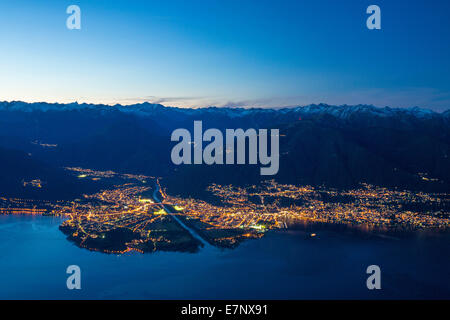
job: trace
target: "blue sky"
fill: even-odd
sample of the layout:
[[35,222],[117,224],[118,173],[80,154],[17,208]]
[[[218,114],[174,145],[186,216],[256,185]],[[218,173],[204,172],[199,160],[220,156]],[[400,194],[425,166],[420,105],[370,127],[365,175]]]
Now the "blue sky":
[[[12,100],[62,102],[122,103],[127,104],[146,101],[176,106],[199,107],[210,105],[272,107],[302,105],[312,103],[389,105],[395,107],[421,106],[440,111],[450,109],[450,1],[354,0],[276,1],[230,0],[138,1],[90,0],[84,1],[40,0],[26,1],[0,1],[0,100]],[[366,25],[366,8],[373,3],[381,7],[382,30],[367,30]],[[76,3],[81,9],[82,30],[67,30],[66,25],[66,7]]]

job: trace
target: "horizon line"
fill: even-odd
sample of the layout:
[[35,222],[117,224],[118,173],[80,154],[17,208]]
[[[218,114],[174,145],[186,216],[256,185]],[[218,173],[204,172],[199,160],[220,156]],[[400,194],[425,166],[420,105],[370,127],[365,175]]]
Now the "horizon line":
[[192,106],[186,106],[186,107],[166,105],[158,102],[145,101],[136,103],[100,103],[76,101],[66,102],[33,101],[31,102],[23,100],[1,100],[0,104],[6,103],[9,104],[14,103],[37,104],[60,105],[79,105],[100,106],[117,107],[115,106],[126,107],[137,106],[146,104],[163,106],[164,108],[181,109],[189,109],[194,110],[215,108],[220,109],[266,110],[275,110],[273,111],[289,109],[302,108],[313,106],[345,107],[360,107],[358,106],[370,107],[378,109],[384,109],[386,108],[400,110],[409,110],[413,109],[426,110],[438,114],[442,114],[450,111],[450,107],[444,110],[438,111],[428,107],[411,106],[409,107],[378,106],[371,104],[365,104],[361,103],[357,104],[331,104],[322,102],[316,103],[294,105],[290,105],[276,107],[272,106],[265,107],[257,106],[232,106],[232,104],[228,104],[223,106],[210,105],[194,107]]

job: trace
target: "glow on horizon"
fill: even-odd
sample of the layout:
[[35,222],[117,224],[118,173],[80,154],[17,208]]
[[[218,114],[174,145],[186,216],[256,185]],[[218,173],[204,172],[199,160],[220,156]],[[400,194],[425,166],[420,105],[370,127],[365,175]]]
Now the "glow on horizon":
[[[352,92],[347,95],[337,96],[328,95],[328,97],[323,98],[319,95],[315,96],[291,97],[280,97],[250,100],[252,99],[231,101],[223,98],[201,97],[155,97],[110,99],[106,98],[71,98],[73,97],[59,98],[55,97],[49,98],[31,98],[20,99],[12,98],[8,99],[0,98],[0,101],[21,101],[29,103],[40,103],[38,102],[69,104],[76,102],[80,104],[84,103],[98,105],[132,105],[144,103],[160,104],[167,107],[190,108],[218,107],[261,108],[278,108],[303,106],[322,103],[332,105],[359,105],[361,104],[372,105],[379,107],[407,108],[419,106],[419,107],[441,112],[449,110],[450,106],[447,102],[447,96],[439,93],[431,89],[412,88],[408,90],[396,92],[388,92],[380,90],[373,90],[365,92]],[[428,103],[433,100],[442,102],[434,106]],[[364,102],[368,100],[372,103]],[[405,103],[405,101],[410,101],[410,103]]]

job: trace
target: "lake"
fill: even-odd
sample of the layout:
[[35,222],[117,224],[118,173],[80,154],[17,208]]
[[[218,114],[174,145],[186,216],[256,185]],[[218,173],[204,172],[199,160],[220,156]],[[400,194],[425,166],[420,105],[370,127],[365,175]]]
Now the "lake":
[[[355,232],[324,226],[310,226],[306,229],[270,232],[261,239],[244,242],[236,249],[219,249],[209,246],[196,253],[158,252],[151,254],[130,253],[118,256],[94,252],[79,248],[67,240],[58,227],[63,220],[55,217],[31,216],[16,216],[0,216],[0,299],[381,299],[450,299],[450,233],[417,232],[412,234],[386,235],[373,233]],[[79,265],[82,273],[81,290],[67,290],[66,285],[66,268],[70,265]],[[366,286],[366,267],[373,264],[381,266],[381,290],[368,290]],[[318,234],[315,238],[309,236],[312,231]]]

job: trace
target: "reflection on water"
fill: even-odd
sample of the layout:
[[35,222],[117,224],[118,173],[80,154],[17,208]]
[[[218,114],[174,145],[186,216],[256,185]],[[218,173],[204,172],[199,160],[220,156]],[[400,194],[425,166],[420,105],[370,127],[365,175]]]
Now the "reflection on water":
[[[128,299],[228,299],[361,299],[384,298],[450,298],[450,235],[446,233],[434,234],[427,232],[397,234],[367,233],[337,226],[306,224],[285,232],[269,232],[263,239],[246,241],[234,250],[226,249],[206,248],[197,253],[158,252],[150,255],[132,253],[118,256],[87,251],[79,248],[67,240],[58,229],[62,219],[52,217],[0,216],[0,298],[56,299]],[[80,265],[82,272],[82,291],[70,291],[66,289],[66,267],[72,264]],[[380,265],[382,273],[382,291],[369,291],[366,287],[366,267],[373,264]]]
[[311,230],[315,231],[319,230],[323,230],[356,234],[363,237],[391,237],[395,238],[400,237],[413,237],[419,235],[436,236],[448,234],[450,230],[442,228],[427,228],[421,229],[407,228],[400,226],[371,225],[365,224],[326,223],[314,221],[307,219],[288,219],[286,222],[287,227],[292,230],[299,230],[306,231]]

